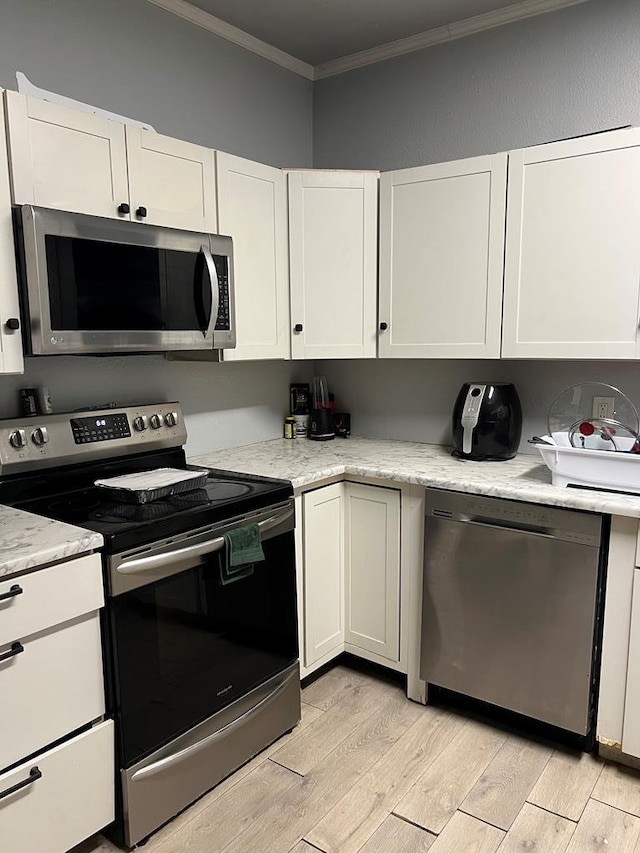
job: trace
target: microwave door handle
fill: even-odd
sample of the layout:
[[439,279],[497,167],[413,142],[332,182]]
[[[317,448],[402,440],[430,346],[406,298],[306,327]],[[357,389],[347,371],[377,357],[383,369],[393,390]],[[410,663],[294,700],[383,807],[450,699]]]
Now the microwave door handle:
[[201,245],[201,251],[203,255],[211,289],[211,311],[207,327],[204,332],[204,338],[213,340],[213,336],[219,310],[219,293],[217,269],[210,248],[205,245]]

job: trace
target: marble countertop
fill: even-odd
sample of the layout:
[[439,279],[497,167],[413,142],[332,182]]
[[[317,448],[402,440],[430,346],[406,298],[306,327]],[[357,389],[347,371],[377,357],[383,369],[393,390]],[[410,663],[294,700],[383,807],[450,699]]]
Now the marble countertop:
[[104,539],[98,533],[36,515],[14,508],[0,505],[0,580],[23,571],[92,551],[101,547]]
[[191,463],[203,466],[290,480],[296,490],[338,476],[346,474],[439,488],[597,512],[640,518],[640,496],[562,488],[552,485],[550,472],[539,457],[522,454],[507,462],[474,462],[452,458],[447,447],[410,442],[361,438],[337,439],[327,442],[314,442],[304,439],[288,440],[280,439],[218,451],[190,458]]

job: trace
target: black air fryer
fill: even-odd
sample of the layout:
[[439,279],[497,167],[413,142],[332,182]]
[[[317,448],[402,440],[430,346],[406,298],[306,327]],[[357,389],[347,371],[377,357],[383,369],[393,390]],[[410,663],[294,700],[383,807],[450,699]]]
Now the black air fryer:
[[454,449],[452,455],[465,459],[481,461],[492,461],[507,460],[514,457],[519,445],[522,429],[522,413],[520,401],[514,384],[506,383],[464,383],[458,395],[454,408],[452,421]]

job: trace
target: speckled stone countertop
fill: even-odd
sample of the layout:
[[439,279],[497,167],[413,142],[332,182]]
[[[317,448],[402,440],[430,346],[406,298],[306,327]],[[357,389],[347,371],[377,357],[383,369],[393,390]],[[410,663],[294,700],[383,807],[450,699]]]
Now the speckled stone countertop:
[[104,541],[100,534],[13,508],[0,505],[0,579],[30,569],[92,551],[101,547]]
[[412,442],[360,438],[338,439],[327,442],[314,442],[304,439],[288,440],[280,439],[218,451],[190,458],[191,463],[203,466],[290,480],[296,490],[344,474],[408,483],[469,493],[486,495],[591,511],[640,518],[640,496],[555,487],[551,483],[551,473],[538,456],[520,455],[507,462],[474,462],[452,458],[449,448]]

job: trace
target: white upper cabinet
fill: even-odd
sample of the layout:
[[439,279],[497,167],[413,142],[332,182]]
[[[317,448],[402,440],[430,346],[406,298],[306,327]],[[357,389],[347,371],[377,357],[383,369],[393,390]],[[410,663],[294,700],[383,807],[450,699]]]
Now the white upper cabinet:
[[211,150],[89,113],[74,110],[14,92],[6,92],[6,100],[14,203],[34,205],[105,217],[125,219],[187,230],[216,232],[216,217],[214,155]]
[[6,100],[14,202],[108,217],[129,218],[118,213],[119,204],[129,204],[125,134],[125,125],[95,115],[74,110],[7,90]]
[[379,356],[389,358],[498,358],[500,353],[507,154],[499,154],[385,173],[380,177],[380,237]]
[[293,358],[370,358],[376,355],[376,278],[378,173],[293,171],[288,173],[292,352]]
[[286,177],[282,170],[217,151],[216,161],[219,231],[233,238],[237,345],[235,349],[224,351],[224,360],[282,359],[290,357],[289,291]]
[[640,130],[626,130],[540,146],[510,153],[505,280],[504,322],[502,356],[509,358],[637,358],[640,284]]
[[135,126],[126,125],[126,135],[131,218],[138,221],[180,229],[213,233],[217,231],[214,160],[214,151],[188,142],[164,136]]
[[[9,180],[7,165],[7,152],[3,113],[0,109],[0,374],[21,374],[24,368],[21,332],[19,328],[20,318],[11,212],[11,202]],[[0,89],[0,100],[3,93]]]

